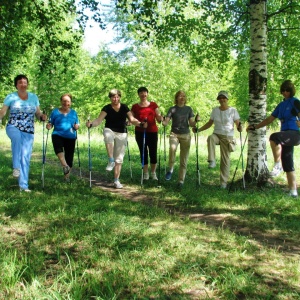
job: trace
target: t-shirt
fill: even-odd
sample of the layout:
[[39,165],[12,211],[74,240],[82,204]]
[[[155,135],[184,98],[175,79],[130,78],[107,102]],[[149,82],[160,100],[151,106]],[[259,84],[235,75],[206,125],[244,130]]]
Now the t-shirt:
[[49,121],[54,127],[54,129],[52,133],[53,135],[57,135],[61,136],[65,138],[74,139],[76,139],[76,130],[74,129],[74,125],[79,123],[78,117],[76,111],[72,109],[70,109],[69,113],[65,114],[60,112],[58,108],[57,108],[52,111]]
[[292,130],[296,130],[298,131],[299,129],[296,123],[296,117],[300,111],[300,100],[294,97],[291,97],[279,103],[271,115],[274,117],[279,119],[281,123],[281,131]]
[[130,110],[126,104],[120,104],[120,108],[118,112],[114,110],[111,104],[108,104],[102,108],[102,111],[106,112],[107,114],[105,118],[106,122],[105,123],[105,128],[109,128],[113,131],[117,132],[122,133],[126,132],[126,122],[127,114]]
[[18,92],[13,92],[6,97],[3,104],[9,107],[10,112],[8,120],[8,124],[12,125],[19,129],[20,131],[32,134],[34,133],[34,119],[37,107],[40,105],[38,97],[34,94],[28,92],[28,100],[23,100],[19,97]]
[[214,121],[214,133],[222,135],[230,136],[234,136],[234,123],[235,121],[240,119],[240,117],[237,111],[234,107],[230,107],[222,112],[219,107],[215,107],[212,111],[210,118],[210,119]]
[[180,107],[176,105],[170,108],[166,116],[172,120],[172,124],[171,131],[176,134],[187,134],[190,132],[189,127],[189,119],[194,117],[194,114],[191,108],[192,107],[186,106]]
[[[141,107],[138,103],[133,105],[131,110],[135,118],[142,122],[144,122],[146,118],[147,120],[148,126],[146,130],[146,132],[158,132],[158,128],[156,124],[156,114],[155,110],[159,107],[158,106],[155,102],[150,102],[149,106],[145,107]],[[136,126],[134,131],[142,132],[145,130],[144,129],[140,127]]]

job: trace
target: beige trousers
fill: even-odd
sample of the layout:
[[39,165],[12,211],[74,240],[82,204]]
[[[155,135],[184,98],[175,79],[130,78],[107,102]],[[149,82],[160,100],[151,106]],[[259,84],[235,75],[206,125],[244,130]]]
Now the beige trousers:
[[173,169],[175,163],[176,155],[176,151],[179,144],[180,144],[180,163],[178,181],[183,183],[185,178],[187,168],[187,164],[188,160],[190,147],[191,143],[191,135],[189,134],[176,134],[172,132],[171,132],[169,140],[170,147],[169,150],[169,169]]
[[230,153],[228,147],[228,143],[233,140],[233,137],[231,136],[222,135],[213,133],[212,135],[208,136],[207,140],[208,152],[208,161],[216,161],[216,157],[215,148],[216,145],[220,145],[220,181],[221,185],[223,183],[227,184],[229,180],[230,172]]

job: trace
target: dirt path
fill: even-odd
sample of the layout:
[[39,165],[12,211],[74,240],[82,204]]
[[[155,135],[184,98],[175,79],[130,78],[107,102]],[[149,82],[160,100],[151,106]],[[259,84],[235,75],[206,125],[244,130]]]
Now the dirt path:
[[[282,236],[279,234],[262,232],[246,227],[239,219],[233,219],[231,215],[229,214],[204,213],[186,210],[183,211],[182,208],[175,207],[166,201],[163,200],[155,201],[149,197],[152,197],[141,192],[140,188],[128,185],[123,189],[115,189],[112,185],[112,183],[107,181],[99,175],[93,173],[92,185],[107,192],[120,195],[129,200],[135,202],[139,202],[151,206],[157,206],[164,209],[171,214],[174,214],[182,218],[188,218],[193,221],[205,223],[210,227],[227,229],[236,234],[248,237],[250,242],[260,247],[268,247],[274,249],[289,256],[298,256],[300,253],[300,243]],[[89,174],[81,174],[85,180],[89,180]],[[78,177],[79,173],[77,173]]]

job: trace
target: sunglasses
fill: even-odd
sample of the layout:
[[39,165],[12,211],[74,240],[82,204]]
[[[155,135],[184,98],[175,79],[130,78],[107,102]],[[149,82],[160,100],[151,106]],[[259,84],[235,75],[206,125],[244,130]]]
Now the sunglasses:
[[225,97],[221,97],[217,98],[217,100],[224,100],[228,98]]

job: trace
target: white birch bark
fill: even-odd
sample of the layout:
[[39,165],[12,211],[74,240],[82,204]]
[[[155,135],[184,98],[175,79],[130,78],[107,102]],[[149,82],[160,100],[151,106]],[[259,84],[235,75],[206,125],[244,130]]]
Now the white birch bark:
[[[266,11],[267,0],[250,0],[250,30],[251,50],[250,61],[249,84],[249,124],[257,124],[263,120],[266,116],[266,112],[267,98],[266,94],[267,80],[267,34]],[[248,131],[248,152],[247,159],[246,178],[259,181],[264,180],[268,172],[266,161],[267,160],[266,151],[266,127],[265,127],[255,131]]]

